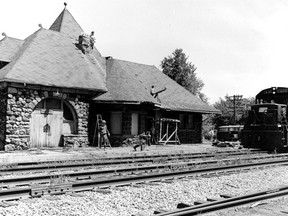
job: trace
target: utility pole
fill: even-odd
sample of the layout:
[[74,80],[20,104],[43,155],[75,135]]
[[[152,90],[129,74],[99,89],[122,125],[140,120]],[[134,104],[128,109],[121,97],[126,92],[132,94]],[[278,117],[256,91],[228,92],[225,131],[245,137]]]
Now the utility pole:
[[237,104],[242,100],[243,95],[235,95],[231,96],[228,96],[228,101],[233,102],[233,107],[229,107],[229,108],[233,108],[233,123],[235,126],[236,122],[236,108],[238,108]]

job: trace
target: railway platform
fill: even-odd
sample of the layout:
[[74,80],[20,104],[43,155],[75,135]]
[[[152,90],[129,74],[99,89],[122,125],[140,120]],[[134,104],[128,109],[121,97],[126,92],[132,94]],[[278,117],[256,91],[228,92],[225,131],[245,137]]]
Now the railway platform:
[[2,164],[28,162],[34,162],[51,161],[55,160],[60,161],[70,160],[93,159],[111,157],[143,155],[173,154],[189,153],[210,152],[218,152],[221,150],[232,150],[236,148],[229,147],[221,148],[213,146],[211,142],[207,141],[201,144],[193,144],[171,145],[156,145],[148,146],[142,151],[134,151],[133,147],[117,147],[113,148],[101,149],[95,147],[73,148],[49,148],[33,149],[17,151],[5,152],[7,151],[0,152],[0,163]]

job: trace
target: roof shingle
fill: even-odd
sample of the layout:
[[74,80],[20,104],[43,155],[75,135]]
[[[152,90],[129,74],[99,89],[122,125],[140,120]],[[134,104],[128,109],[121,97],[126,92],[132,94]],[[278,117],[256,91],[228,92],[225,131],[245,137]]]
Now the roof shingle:
[[18,39],[6,36],[1,40],[0,41],[0,51],[1,49],[0,56],[0,61],[9,62],[13,59],[12,58],[17,52],[20,48],[24,42],[23,40]]
[[78,38],[78,36],[84,31],[71,14],[65,7],[64,9],[56,19],[50,27],[49,30],[57,31],[70,36],[73,38]]
[[159,89],[166,87],[166,90],[158,95],[161,101],[161,107],[165,109],[191,112],[212,113],[220,113],[217,109],[206,104],[202,101],[159,70],[154,66],[113,59],[111,59],[107,61],[107,84],[108,92],[96,98],[95,101],[107,101],[130,102],[148,102],[157,103],[154,97],[150,95],[150,89],[152,85]]
[[75,41],[65,34],[41,28],[26,39],[22,46],[9,64],[0,70],[0,81],[9,81],[26,83],[31,84],[38,84],[48,86],[54,86],[68,88],[82,89],[102,92],[106,91],[105,76],[105,70],[104,59],[98,56],[98,54],[93,51],[89,54],[84,55],[75,45]]

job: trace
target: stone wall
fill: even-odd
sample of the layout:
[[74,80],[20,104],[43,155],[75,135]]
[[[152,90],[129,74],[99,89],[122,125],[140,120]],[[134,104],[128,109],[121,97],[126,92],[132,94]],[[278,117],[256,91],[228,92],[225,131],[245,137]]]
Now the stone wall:
[[76,112],[78,120],[77,122],[78,122],[77,128],[78,130],[78,134],[83,135],[88,135],[88,126],[89,108],[89,103],[82,101],[81,101],[77,98],[67,98],[66,100],[72,105]]
[[42,91],[14,88],[9,87],[8,90],[7,108],[6,121],[6,141],[5,149],[7,150],[26,149],[30,147],[30,121],[31,115],[36,105],[42,100],[49,97],[53,97],[58,98],[64,100],[72,105],[77,114],[77,134],[79,134],[79,142],[75,136],[72,138],[81,144],[78,145],[84,146],[88,144],[88,115],[89,103],[87,102],[78,95],[63,94],[61,93],[55,94],[55,92]]
[[6,94],[7,88],[1,87],[0,90],[0,150],[4,150],[5,143],[5,139],[6,123],[6,115],[7,97],[7,92]]
[[19,91],[15,88],[9,88],[8,91],[7,107],[6,124],[6,141],[5,150],[15,150],[26,149],[29,147],[30,121],[31,114],[36,104],[42,100],[37,93],[37,96],[31,89],[31,92],[27,91],[19,90]]
[[77,134],[78,136],[73,135],[71,136],[67,136],[66,134],[67,139],[62,140],[64,141],[63,146],[67,146],[71,145],[72,140],[74,144],[74,146],[83,147],[89,145],[88,136],[88,128],[89,108],[89,103],[84,101],[82,101],[76,97],[77,98],[74,98],[68,97],[67,100],[73,107],[76,112],[77,116]]

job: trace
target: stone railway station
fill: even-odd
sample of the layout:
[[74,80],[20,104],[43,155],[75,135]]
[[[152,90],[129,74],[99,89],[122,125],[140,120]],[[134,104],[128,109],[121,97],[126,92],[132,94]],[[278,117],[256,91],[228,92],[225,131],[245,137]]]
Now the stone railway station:
[[[207,105],[167,76],[154,66],[141,64],[102,56],[96,47],[95,38],[88,34],[83,33],[84,31],[67,9],[66,4],[64,9],[48,29],[42,27],[23,40],[14,38],[3,33],[3,38],[0,43],[0,150],[17,150],[33,148],[70,146],[95,146],[95,138],[96,116],[100,115],[106,120],[110,136],[112,147],[118,144],[112,140],[122,140],[150,130],[154,127],[159,130],[158,122],[163,118],[180,119],[178,134],[181,143],[202,143],[202,114],[220,113],[216,109]],[[165,89],[155,98],[150,86],[154,86],[156,90]]]

